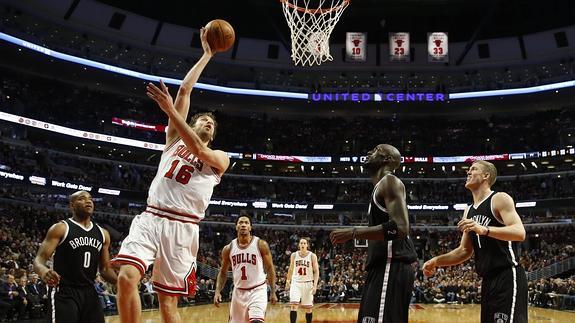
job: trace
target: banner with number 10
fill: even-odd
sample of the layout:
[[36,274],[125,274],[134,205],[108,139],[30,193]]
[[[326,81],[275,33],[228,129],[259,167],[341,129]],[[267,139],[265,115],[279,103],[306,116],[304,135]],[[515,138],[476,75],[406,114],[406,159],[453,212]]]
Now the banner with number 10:
[[363,32],[346,32],[346,61],[357,62],[366,62],[367,34]]

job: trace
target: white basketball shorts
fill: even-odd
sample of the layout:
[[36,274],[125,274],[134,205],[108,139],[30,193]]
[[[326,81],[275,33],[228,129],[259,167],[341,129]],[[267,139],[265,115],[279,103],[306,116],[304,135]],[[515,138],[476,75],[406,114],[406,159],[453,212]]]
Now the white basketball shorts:
[[290,304],[301,304],[302,307],[309,307],[313,306],[313,281],[309,281],[307,282],[293,282],[290,287]]
[[230,318],[229,323],[243,323],[250,322],[253,320],[259,320],[264,321],[267,304],[267,284],[262,285],[251,289],[243,290],[238,288],[234,288],[230,309]]
[[154,288],[158,292],[173,296],[185,296],[194,294],[196,286],[196,261],[199,244],[199,226],[195,223],[178,221],[160,217],[145,211],[133,219],[128,236],[123,240],[119,254],[112,261],[113,265],[129,264],[135,266],[143,276],[149,265],[154,264],[152,279]]

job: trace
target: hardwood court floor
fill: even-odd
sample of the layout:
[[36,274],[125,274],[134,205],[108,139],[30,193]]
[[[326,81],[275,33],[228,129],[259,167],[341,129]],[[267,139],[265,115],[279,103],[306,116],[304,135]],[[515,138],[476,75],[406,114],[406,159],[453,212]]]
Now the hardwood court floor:
[[[410,307],[409,322],[413,323],[434,322],[479,322],[480,316],[480,305],[415,304]],[[356,321],[359,304],[318,304],[314,309],[313,323],[355,323]],[[182,322],[208,323],[213,322],[228,322],[229,303],[225,303],[219,309],[212,305],[205,305],[193,306],[179,309],[182,317]],[[575,312],[560,311],[533,307],[529,307],[529,322],[534,323],[538,322],[555,323],[575,322]],[[285,304],[269,305],[265,318],[267,323],[282,323],[289,322],[289,306]],[[141,322],[148,323],[161,323],[160,315],[157,310],[143,312]],[[120,323],[118,316],[111,316],[106,318],[106,323]],[[305,313],[299,309],[298,314],[298,323],[305,322]]]

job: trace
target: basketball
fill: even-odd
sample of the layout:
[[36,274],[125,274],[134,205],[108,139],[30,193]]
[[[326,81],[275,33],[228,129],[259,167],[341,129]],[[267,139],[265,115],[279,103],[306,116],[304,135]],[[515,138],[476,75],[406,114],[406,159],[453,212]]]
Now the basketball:
[[213,52],[222,52],[226,51],[232,47],[234,43],[235,39],[235,33],[233,27],[227,21],[220,19],[216,19],[211,21],[205,26],[207,34],[207,40]]

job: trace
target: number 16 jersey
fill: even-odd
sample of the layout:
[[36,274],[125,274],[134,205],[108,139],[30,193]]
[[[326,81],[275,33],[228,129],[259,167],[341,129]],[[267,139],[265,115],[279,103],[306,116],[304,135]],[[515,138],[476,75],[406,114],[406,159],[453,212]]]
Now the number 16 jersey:
[[220,183],[220,178],[215,169],[206,164],[191,152],[179,137],[166,148],[162,154],[157,173],[150,187],[147,201],[148,205],[147,211],[157,216],[186,221],[191,218],[197,221],[203,219],[215,186]]

